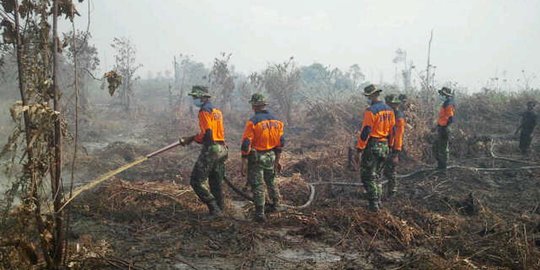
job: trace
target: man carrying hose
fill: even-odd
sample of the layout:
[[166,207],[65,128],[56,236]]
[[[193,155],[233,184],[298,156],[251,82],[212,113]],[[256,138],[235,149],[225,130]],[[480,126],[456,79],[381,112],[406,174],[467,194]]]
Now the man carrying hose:
[[522,155],[527,155],[529,151],[530,146],[532,139],[533,132],[537,124],[537,116],[534,110],[536,103],[535,101],[528,101],[527,104],[527,111],[521,114],[521,118],[520,125],[515,133],[516,135],[521,132],[520,136],[519,145]]
[[399,108],[401,101],[400,96],[394,95],[389,95],[384,98],[386,102],[394,111],[395,119],[395,125],[391,132],[392,132],[389,143],[390,149],[390,155],[385,165],[384,174],[388,179],[387,197],[391,197],[395,195],[397,191],[397,186],[396,167],[399,161],[399,155],[402,150],[403,144],[403,139],[405,131],[406,124],[405,115]]
[[265,108],[267,104],[265,97],[261,94],[257,93],[252,95],[250,102],[255,115],[247,121],[242,139],[241,153],[242,155],[241,172],[243,176],[247,175],[253,194],[255,206],[255,212],[254,221],[262,223],[266,221],[265,210],[265,192],[264,185],[266,184],[270,201],[270,210],[274,211],[281,210],[279,189],[276,185],[275,180],[276,173],[279,173],[281,169],[280,160],[281,152],[284,145],[284,124],[269,112]]
[[[225,172],[225,161],[228,155],[228,150],[225,144],[223,117],[222,112],[218,109],[214,107],[210,101],[211,96],[208,92],[208,88],[204,86],[193,86],[191,91],[188,95],[192,97],[195,106],[200,108],[198,116],[200,132],[196,135],[180,138],[180,144],[183,146],[188,145],[194,141],[203,146],[199,156],[195,164],[191,175],[190,184],[197,195],[207,206],[211,217],[216,217],[221,216],[224,209],[224,200],[222,188],[222,184]],[[203,184],[207,179],[210,192]]]
[[[388,142],[395,124],[394,110],[379,99],[382,89],[377,89],[374,85],[370,85],[364,88],[364,95],[369,99],[370,105],[366,110],[363,117],[362,126],[358,135],[356,147],[357,150],[355,160],[357,164],[360,163],[361,169],[361,178],[368,196],[369,205],[368,209],[373,212],[379,212],[382,187],[379,181],[383,168],[389,153],[389,147]],[[362,157],[360,162],[360,152]]]
[[449,126],[453,123],[454,119],[455,109],[455,105],[453,97],[453,91],[447,87],[443,87],[442,89],[438,91],[440,96],[444,100],[440,110],[436,128],[437,133],[437,137],[433,145],[433,152],[437,161],[437,170],[446,170],[449,153],[449,143],[450,131]]

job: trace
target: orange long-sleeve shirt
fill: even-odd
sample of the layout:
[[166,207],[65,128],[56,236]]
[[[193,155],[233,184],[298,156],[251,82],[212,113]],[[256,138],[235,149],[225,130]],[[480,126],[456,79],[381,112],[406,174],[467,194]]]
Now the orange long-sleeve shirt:
[[210,102],[206,102],[201,108],[198,114],[198,116],[200,131],[195,137],[194,140],[198,143],[207,145],[211,144],[215,142],[225,142],[225,137],[223,121],[223,116],[221,111],[213,106]]
[[396,122],[392,132],[391,140],[389,144],[393,150],[400,151],[402,150],[403,144],[403,140],[405,132],[406,122],[405,114],[401,111],[395,109],[394,114],[395,114]]
[[453,123],[453,118],[455,114],[455,104],[452,98],[448,98],[450,99],[446,99],[441,108],[439,112],[439,116],[438,119],[437,124],[442,127],[445,127],[452,123]]
[[362,150],[366,148],[369,138],[375,138],[384,141],[388,140],[391,135],[391,132],[395,124],[395,117],[394,112],[391,107],[380,101],[374,103],[369,107],[365,110],[362,125],[362,127],[358,135],[356,148]]
[[272,114],[266,111],[259,112],[256,112],[254,116],[246,122],[245,130],[242,137],[242,142],[241,151],[243,158],[248,156],[253,148],[258,151],[264,151],[273,150],[279,152],[284,145],[284,126],[283,122],[274,117]]

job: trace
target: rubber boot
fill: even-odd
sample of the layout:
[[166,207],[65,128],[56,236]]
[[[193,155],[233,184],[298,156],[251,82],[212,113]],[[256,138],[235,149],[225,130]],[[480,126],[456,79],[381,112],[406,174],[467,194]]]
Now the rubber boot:
[[394,197],[397,192],[397,187],[394,179],[393,181],[389,181],[388,184],[387,197],[390,198]]
[[223,213],[218,205],[215,200],[213,200],[207,204],[209,210],[209,214],[211,218],[215,218],[223,216]]
[[447,165],[446,162],[442,161],[438,161],[437,171],[438,170],[439,170],[443,171],[447,169]]
[[370,200],[369,202],[368,209],[370,212],[374,212],[375,213],[379,211],[380,209],[380,205],[378,201],[379,200]]
[[436,175],[440,177],[446,177],[447,175],[447,167],[446,163],[442,162],[439,162],[436,171]]
[[380,202],[381,200],[382,195],[383,197],[383,185],[380,183],[378,183],[377,186],[377,197],[378,199],[376,200]]
[[225,210],[225,206],[224,199],[222,194],[213,194],[215,198],[217,206],[218,206],[221,211],[224,211]]
[[260,223],[264,223],[266,222],[266,218],[264,210],[264,206],[260,206],[256,205],[255,208],[255,210],[254,221]]
[[276,212],[280,212],[285,211],[285,207],[283,207],[279,201],[268,205],[268,212],[271,213]]

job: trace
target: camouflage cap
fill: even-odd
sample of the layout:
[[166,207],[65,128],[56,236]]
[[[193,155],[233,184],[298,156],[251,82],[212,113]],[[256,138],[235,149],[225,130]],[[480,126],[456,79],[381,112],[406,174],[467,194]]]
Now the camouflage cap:
[[266,101],[266,97],[262,94],[260,93],[256,93],[252,95],[250,100],[249,103],[255,106],[262,106],[267,105]]
[[210,98],[211,96],[209,93],[208,87],[204,86],[197,85],[193,86],[191,92],[187,94],[195,98],[207,97]]
[[400,104],[402,102],[398,95],[391,94],[386,96],[385,97],[385,102],[388,104]]
[[452,97],[454,95],[453,92],[450,88],[447,87],[443,87],[437,92],[441,95],[447,96],[448,97]]
[[371,84],[364,88],[364,96],[370,96],[376,93],[378,93],[382,91],[382,89],[378,89],[375,85]]

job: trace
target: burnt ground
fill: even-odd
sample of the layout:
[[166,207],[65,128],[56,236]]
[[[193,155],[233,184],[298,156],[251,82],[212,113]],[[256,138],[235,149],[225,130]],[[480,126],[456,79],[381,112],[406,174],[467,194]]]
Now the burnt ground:
[[[307,208],[270,214],[268,223],[262,225],[251,222],[252,205],[225,186],[227,205],[225,218],[208,220],[206,210],[189,187],[189,177],[200,148],[196,145],[172,150],[149,160],[118,175],[77,198],[70,209],[70,230],[68,234],[70,249],[68,264],[73,269],[540,269],[540,170],[513,170],[489,172],[454,168],[442,175],[428,171],[400,180],[400,191],[396,197],[383,202],[384,209],[377,215],[366,211],[367,204],[358,174],[347,169],[348,138],[314,139],[309,130],[294,130],[283,156],[284,170],[279,183],[284,202],[290,205],[302,205],[309,199],[308,183],[314,183],[316,188],[315,199]],[[76,170],[76,177],[81,185],[108,171],[129,163],[177,139],[178,134],[189,134],[197,128],[193,122],[185,120],[182,125],[142,119],[126,124],[112,117],[93,122],[84,130]],[[499,141],[494,152],[511,160],[488,158],[489,151],[467,148],[465,138],[453,138],[453,145],[463,158],[452,157],[452,164],[480,168],[516,168],[540,163],[540,146],[536,145],[532,156],[526,159],[518,155],[516,141]],[[227,168],[228,175],[238,188],[243,188],[245,181],[239,174],[239,146],[241,126],[227,123],[230,152]],[[412,158],[404,158],[397,170],[403,174],[432,167],[423,162],[430,148],[425,141],[407,141]],[[23,226],[0,231],[6,235],[29,228],[28,220],[15,211],[12,216]],[[356,185],[331,185],[327,182],[348,182]],[[14,250],[8,250],[10,258],[20,258]],[[24,258],[10,264],[29,265]],[[28,250],[38,250],[35,242]]]
[[[367,212],[362,186],[327,185],[323,182],[359,182],[357,174],[346,169],[346,148],[334,145],[315,148],[293,145],[284,153],[286,166],[279,182],[283,198],[289,205],[300,205],[308,200],[307,182],[317,183],[315,201],[305,209],[270,214],[268,223],[262,225],[251,222],[252,206],[226,187],[227,205],[225,217],[215,220],[208,220],[206,210],[189,187],[189,175],[198,150],[196,146],[163,154],[121,174],[95,190],[80,197],[72,207],[72,228],[69,235],[73,248],[73,266],[84,269],[354,269],[540,269],[540,170],[523,170],[488,172],[478,172],[462,169],[451,169],[444,175],[428,172],[400,180],[400,190],[397,197],[384,201],[384,209],[378,215]],[[150,151],[149,147],[126,143],[112,143],[81,160],[81,166],[96,175]],[[465,166],[515,168],[527,165],[517,156],[515,161],[498,160],[486,157],[477,157],[453,162]],[[244,181],[238,175],[239,157],[233,153],[227,164],[229,174],[238,187],[243,187]],[[421,163],[409,160],[402,162],[399,171],[404,174],[425,167]],[[517,155],[505,148],[506,155]]]

